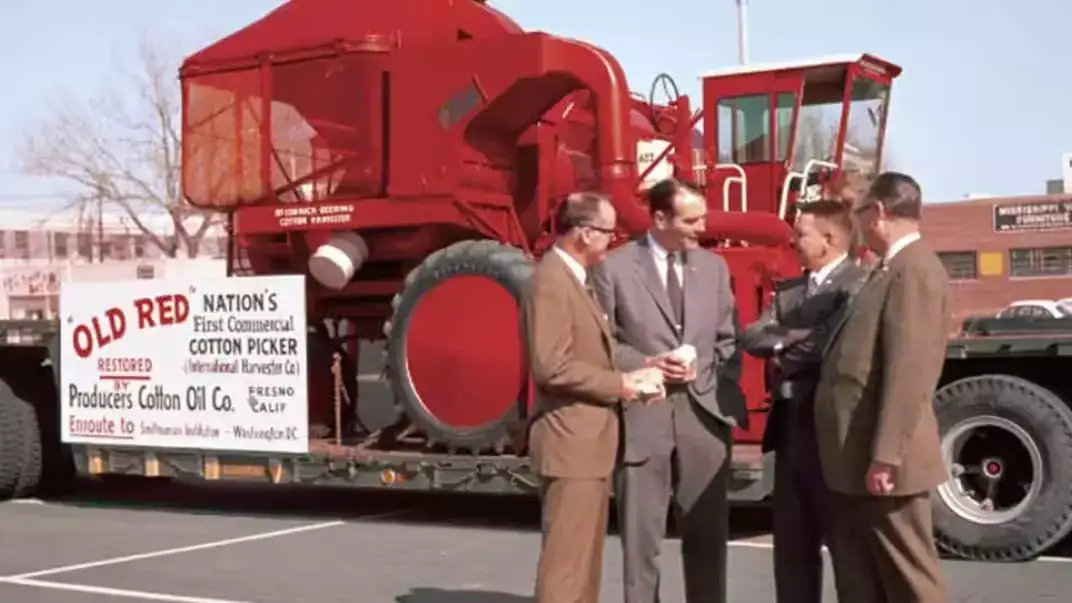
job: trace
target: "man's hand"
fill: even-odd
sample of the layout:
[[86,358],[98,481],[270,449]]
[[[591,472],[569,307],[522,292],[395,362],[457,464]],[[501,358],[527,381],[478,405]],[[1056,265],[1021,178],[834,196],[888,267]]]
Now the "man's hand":
[[682,382],[686,380],[687,376],[687,366],[672,356],[670,352],[665,352],[656,356],[647,358],[645,366],[659,369],[662,373],[665,381],[670,382]]
[[647,404],[659,402],[665,398],[662,386],[662,374],[652,366],[627,373],[623,375],[623,389],[633,395],[625,401]]
[[621,373],[622,389],[622,398],[623,402],[631,402],[636,400],[640,397],[639,385],[632,373]]
[[893,490],[895,486],[893,479],[893,467],[879,462],[873,462],[869,468],[866,479],[867,483],[867,489],[870,494],[877,496],[889,495]]

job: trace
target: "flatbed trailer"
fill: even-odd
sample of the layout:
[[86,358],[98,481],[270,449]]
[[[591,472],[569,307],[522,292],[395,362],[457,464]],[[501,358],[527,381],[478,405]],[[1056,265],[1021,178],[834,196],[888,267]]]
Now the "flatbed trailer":
[[[132,446],[101,446],[58,443],[58,394],[60,382],[57,335],[58,324],[51,321],[0,321],[0,334],[18,334],[24,341],[0,345],[0,367],[17,367],[12,373],[0,368],[0,382],[10,383],[14,392],[29,392],[29,381],[33,381],[33,405],[40,417],[48,417],[49,424],[41,426],[41,442],[48,441],[54,454],[61,454],[62,480],[72,472],[89,477],[111,475],[214,481],[232,481],[418,491],[466,492],[505,495],[535,495],[539,484],[527,456],[513,454],[461,453],[438,450],[423,439],[391,424],[360,437],[322,438],[310,437],[308,454],[276,454],[205,451]],[[733,451],[731,496],[735,501],[752,502],[763,500],[771,490],[773,455],[763,455],[758,445],[738,444]],[[385,385],[377,374],[358,374],[358,380]],[[56,476],[50,474],[43,484],[53,485]]]

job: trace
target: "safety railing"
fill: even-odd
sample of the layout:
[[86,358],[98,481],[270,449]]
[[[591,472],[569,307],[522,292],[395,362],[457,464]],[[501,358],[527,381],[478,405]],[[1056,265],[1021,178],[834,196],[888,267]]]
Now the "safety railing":
[[730,211],[730,189],[733,184],[738,184],[741,196],[740,210],[743,214],[747,212],[747,201],[748,197],[747,186],[747,175],[740,165],[732,163],[726,164],[717,164],[713,167],[715,171],[726,169],[733,170],[738,174],[727,178],[723,181],[723,211]]
[[835,170],[839,168],[837,164],[823,160],[812,159],[806,162],[803,169],[799,172],[789,171],[787,174],[781,190],[778,213],[780,219],[785,219],[788,211],[789,196],[791,189],[791,183],[794,178],[800,178],[800,183],[798,189],[798,202],[807,199],[806,191],[809,173],[814,169],[826,167]]

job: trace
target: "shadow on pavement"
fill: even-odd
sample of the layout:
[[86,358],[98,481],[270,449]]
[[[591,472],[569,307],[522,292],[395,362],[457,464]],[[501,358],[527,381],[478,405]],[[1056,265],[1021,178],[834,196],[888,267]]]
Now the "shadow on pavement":
[[[403,524],[447,525],[497,530],[538,532],[540,528],[540,504],[536,497],[443,492],[422,492],[343,488],[234,482],[223,483],[120,476],[111,476],[107,479],[78,478],[69,493],[47,498],[49,503],[74,508],[107,508],[149,512],[176,512],[195,514],[298,519],[354,520],[387,514],[391,517],[375,520]],[[770,532],[770,512],[764,505],[734,507],[731,514],[731,538],[748,538]],[[608,534],[618,535],[613,504]],[[668,537],[677,536],[672,516],[668,526]]]
[[[110,476],[106,479],[79,478],[68,494],[49,498],[49,502],[75,508],[118,508],[126,510],[154,512],[167,511],[194,514],[255,516],[288,519],[337,519],[346,520],[391,513],[391,523],[418,524],[442,524],[490,529],[538,531],[540,527],[540,505],[536,497],[440,492],[421,492],[323,487],[299,485],[269,485],[258,483],[188,481],[140,477]],[[769,510],[762,506],[734,507],[731,516],[731,538],[745,538],[770,532]],[[609,533],[617,536],[618,530],[612,504]],[[676,534],[671,517],[668,536]]]
[[531,603],[535,600],[531,597],[492,591],[462,590],[456,590],[432,588],[413,588],[409,593],[400,596],[396,599],[396,603]]

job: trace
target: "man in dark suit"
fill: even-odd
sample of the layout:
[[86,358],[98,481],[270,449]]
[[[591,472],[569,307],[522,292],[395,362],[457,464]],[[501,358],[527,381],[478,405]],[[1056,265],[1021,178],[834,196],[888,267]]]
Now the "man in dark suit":
[[592,272],[595,292],[610,321],[617,344],[618,368],[658,367],[667,381],[666,404],[624,406],[624,446],[617,499],[624,560],[625,603],[653,603],[659,599],[659,555],[671,499],[675,500],[681,532],[686,602],[716,603],[727,600],[726,559],[728,524],[727,496],[733,425],[746,425],[747,415],[742,396],[722,396],[718,383],[735,351],[735,303],[726,261],[697,245],[707,219],[706,199],[695,188],[675,180],[662,181],[649,190],[652,226],[646,235],[615,250]]
[[936,255],[919,236],[922,199],[919,185],[908,175],[888,171],[878,176],[854,212],[868,243],[882,258],[854,299],[844,321],[835,330],[824,361],[816,396],[816,424],[822,472],[833,493],[837,516],[832,551],[839,599],[856,603],[946,603],[946,587],[933,537],[930,492],[949,477],[940,452],[939,432],[931,401],[944,363],[950,296],[946,271]]
[[636,398],[639,376],[615,371],[613,359],[614,342],[605,318],[587,286],[587,269],[605,255],[617,218],[613,207],[605,197],[589,193],[572,194],[560,207],[556,217],[558,240],[539,262],[522,305],[522,326],[536,392],[536,410],[529,439],[530,455],[542,480],[543,541],[538,566],[536,596],[538,603],[598,603],[612,475],[619,441],[618,404]]
[[768,360],[769,388],[773,403],[764,433],[763,452],[776,451],[773,505],[774,568],[777,603],[822,603],[823,563],[821,549],[824,541],[830,544],[830,495],[823,481],[816,446],[814,414],[814,393],[827,337],[847,306],[848,300],[861,284],[865,273],[848,255],[854,240],[851,206],[840,200],[824,199],[799,206],[795,224],[796,248],[806,273],[776,285],[772,301],[756,322],[747,327],[740,343],[749,354]]

